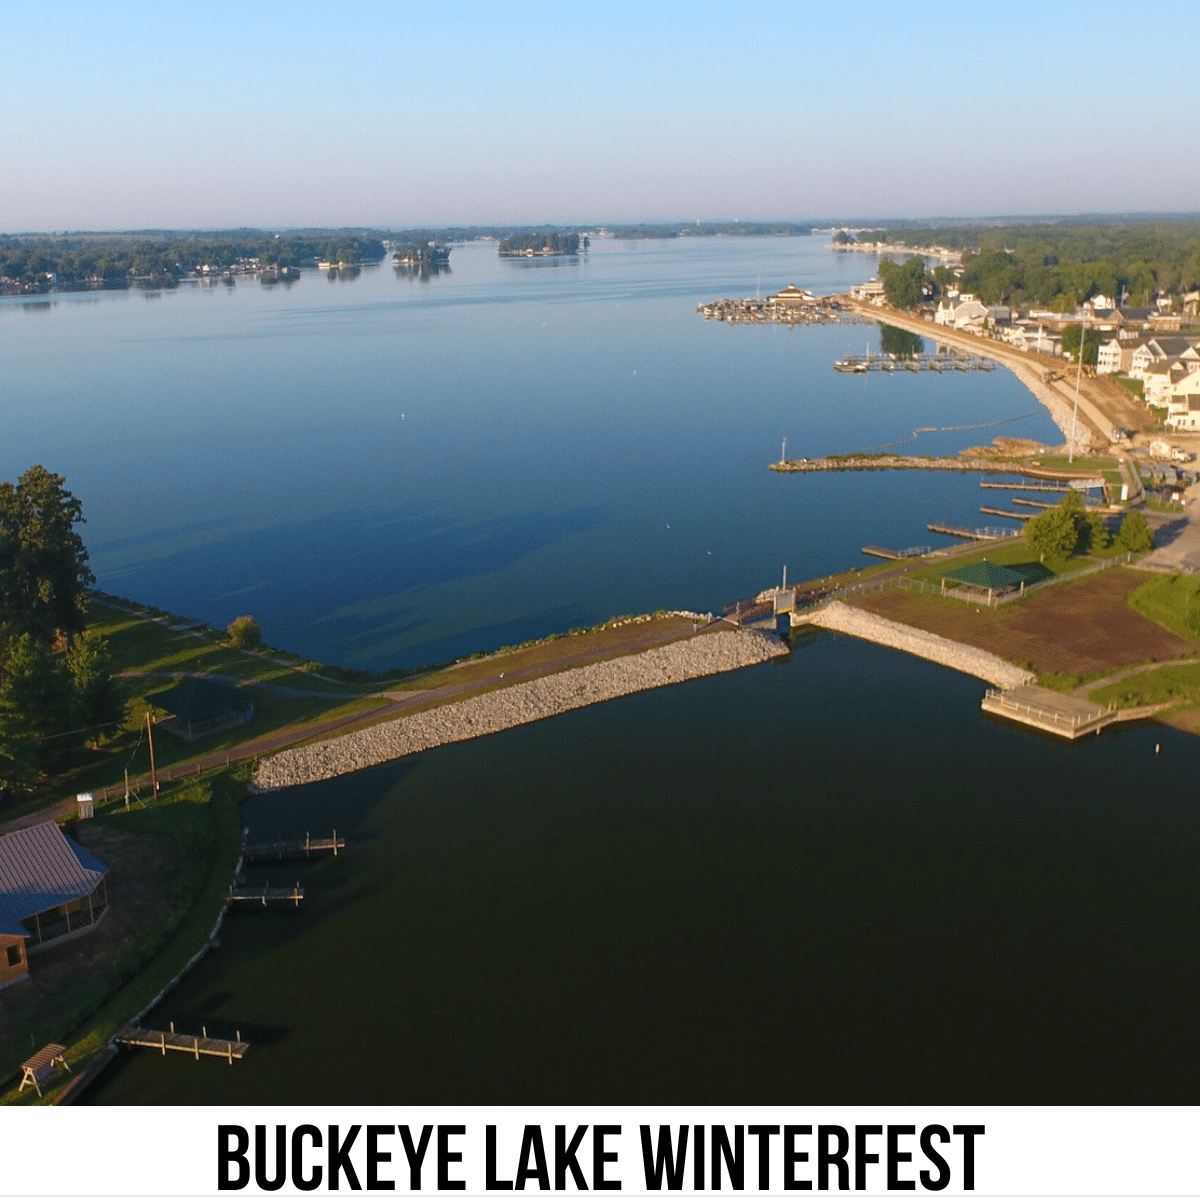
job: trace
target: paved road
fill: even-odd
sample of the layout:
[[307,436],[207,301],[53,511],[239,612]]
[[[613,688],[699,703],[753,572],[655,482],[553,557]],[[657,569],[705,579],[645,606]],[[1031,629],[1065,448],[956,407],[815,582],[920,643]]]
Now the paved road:
[[[226,750],[219,751],[158,772],[159,783],[235,763],[256,759],[302,742],[324,737],[365,723],[394,718],[419,707],[442,703],[463,695],[498,686],[508,686],[598,660],[635,654],[658,645],[689,638],[720,625],[718,621],[695,632],[682,627],[628,638],[606,647],[570,653],[560,652],[550,661],[417,691],[381,693],[385,703],[373,710],[334,718],[299,728],[283,729]],[[76,801],[71,797],[0,825],[0,834],[69,816],[76,810]],[[124,783],[92,791],[97,801],[123,794]],[[151,777],[146,774],[130,780],[130,788],[149,786]],[[565,652],[570,642],[550,643]]]

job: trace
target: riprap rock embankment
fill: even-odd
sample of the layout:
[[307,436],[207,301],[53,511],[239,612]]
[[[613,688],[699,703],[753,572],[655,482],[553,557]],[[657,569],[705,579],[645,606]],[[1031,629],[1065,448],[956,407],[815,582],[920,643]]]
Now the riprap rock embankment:
[[286,750],[261,762],[251,785],[256,791],[269,791],[327,779],[445,744],[470,739],[620,696],[760,663],[788,652],[785,644],[773,635],[753,630],[730,630],[694,637],[632,655],[587,665],[459,701],[311,745]]
[[809,617],[806,623],[844,633],[904,651],[987,681],[1001,688],[1011,688],[1035,679],[1033,674],[1004,660],[989,652],[855,608],[840,601],[834,601]]

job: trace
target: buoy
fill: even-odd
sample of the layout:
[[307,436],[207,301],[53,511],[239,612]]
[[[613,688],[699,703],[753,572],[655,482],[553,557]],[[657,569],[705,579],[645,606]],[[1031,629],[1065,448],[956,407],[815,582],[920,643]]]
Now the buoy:
[[1156,743],[1155,749],[1155,753],[1159,755],[1160,749],[1160,744]]

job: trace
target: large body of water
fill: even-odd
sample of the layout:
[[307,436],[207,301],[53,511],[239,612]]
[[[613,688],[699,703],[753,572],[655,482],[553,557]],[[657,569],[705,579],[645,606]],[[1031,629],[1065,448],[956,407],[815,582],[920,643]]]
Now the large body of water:
[[[1191,1099],[1200,823],[1192,793],[1198,757],[1194,741],[1159,726],[1129,727],[1071,747],[982,716],[982,683],[878,647],[821,632],[799,640],[791,660],[623,699],[246,805],[256,839],[337,828],[351,841],[347,855],[285,871],[309,888],[301,913],[230,919],[220,947],[167,1000],[155,1019],[248,1036],[255,1051],[235,1068],[131,1055],[92,1094],[98,1102],[508,1102],[1159,1101]],[[940,453],[1006,433],[1058,442],[1052,423],[1008,373],[845,377],[831,371],[834,357],[878,343],[872,326],[729,327],[698,318],[697,302],[797,286],[840,290],[875,269],[866,256],[831,254],[814,239],[697,239],[663,243],[600,243],[581,261],[500,262],[487,244],[455,249],[452,274],[421,283],[380,267],[346,282],[308,273],[290,289],[255,284],[0,302],[1,478],[42,461],[82,497],[99,586],[221,625],[242,611],[259,617],[270,641],[325,661],[379,667],[443,659],[623,613],[665,607],[714,608],[777,580],[817,576],[857,563],[859,545],[928,543],[930,518],[980,523],[978,476],[902,473],[779,477],[764,470],[786,436],[791,456],[859,449],[901,439],[913,428],[1022,418],[997,429],[922,437],[917,452]]]

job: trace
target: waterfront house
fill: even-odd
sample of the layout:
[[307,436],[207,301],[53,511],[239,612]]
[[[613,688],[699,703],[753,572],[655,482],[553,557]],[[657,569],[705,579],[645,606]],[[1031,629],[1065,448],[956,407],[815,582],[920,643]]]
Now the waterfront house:
[[787,308],[794,308],[816,304],[817,300],[812,292],[798,289],[793,282],[780,292],[766,297],[766,305]]
[[959,329],[981,332],[989,316],[988,309],[974,295],[965,293],[955,297],[949,298],[940,302],[934,317],[935,323]]
[[851,299],[871,303],[877,306],[882,306],[885,299],[884,286],[882,280],[877,277],[862,284],[853,285],[850,290]]
[[1188,372],[1175,380],[1166,396],[1168,412],[1165,423],[1174,429],[1191,431],[1200,430],[1200,366],[1193,366]]
[[202,676],[185,678],[173,687],[148,696],[148,704],[169,714],[168,719],[160,723],[160,728],[188,742],[249,722],[254,716],[253,702],[246,691],[230,683]]
[[0,836],[0,988],[28,977],[28,953],[92,929],[107,912],[108,903],[105,879],[108,869],[100,860],[65,836],[53,821]]

